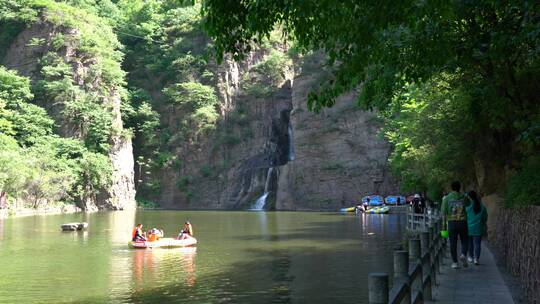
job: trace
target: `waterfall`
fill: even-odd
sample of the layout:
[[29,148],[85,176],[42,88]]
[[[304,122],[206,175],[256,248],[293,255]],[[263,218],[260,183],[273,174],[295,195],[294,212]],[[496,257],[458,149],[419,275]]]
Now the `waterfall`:
[[295,159],[294,145],[292,127],[292,125],[289,121],[288,127],[288,131],[289,147],[288,156],[288,160],[291,161]]
[[259,211],[264,210],[264,207],[266,203],[266,199],[269,194],[269,190],[271,181],[272,173],[274,168],[270,167],[267,173],[267,176],[263,195],[257,199],[257,200],[252,206],[251,210],[254,210]]
[[256,202],[254,203],[251,209],[252,210],[258,211],[262,211],[266,203],[266,199],[269,193],[267,192],[265,192],[262,196],[258,198]]

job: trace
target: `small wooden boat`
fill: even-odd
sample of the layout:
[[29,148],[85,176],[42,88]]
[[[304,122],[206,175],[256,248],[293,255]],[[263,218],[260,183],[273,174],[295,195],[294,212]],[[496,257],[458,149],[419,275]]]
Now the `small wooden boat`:
[[188,237],[180,240],[173,238],[161,238],[155,241],[132,241],[128,242],[128,246],[132,248],[142,249],[151,248],[171,248],[188,247],[193,246],[197,244],[197,239],[193,237]]

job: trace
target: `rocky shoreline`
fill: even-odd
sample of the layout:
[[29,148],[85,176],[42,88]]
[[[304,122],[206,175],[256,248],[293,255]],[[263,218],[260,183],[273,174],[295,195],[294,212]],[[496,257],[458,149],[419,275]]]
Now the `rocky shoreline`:
[[40,208],[36,209],[32,208],[16,208],[12,209],[10,208],[4,209],[0,209],[0,219],[9,218],[29,216],[43,215],[64,214],[82,212],[82,209],[74,205],[59,205],[57,206],[48,206],[44,208]]

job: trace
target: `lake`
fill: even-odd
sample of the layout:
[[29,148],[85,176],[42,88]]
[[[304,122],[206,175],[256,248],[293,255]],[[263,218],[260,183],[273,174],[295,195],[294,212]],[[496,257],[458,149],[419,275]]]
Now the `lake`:
[[[367,280],[369,272],[392,272],[393,251],[405,229],[405,216],[401,214],[363,215],[311,212],[238,212],[216,211],[161,211],[127,211],[38,216],[0,219],[0,303],[292,303],[367,303]],[[164,229],[166,237],[176,235],[187,219],[193,224],[195,236],[199,242],[196,248],[134,250],[127,247],[133,225],[143,223],[145,230],[154,227]],[[89,223],[88,231],[60,232],[61,223],[84,221]]]

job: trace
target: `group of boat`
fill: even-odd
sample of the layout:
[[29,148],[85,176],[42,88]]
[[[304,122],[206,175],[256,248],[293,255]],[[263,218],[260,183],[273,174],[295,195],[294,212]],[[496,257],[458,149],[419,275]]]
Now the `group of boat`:
[[359,212],[371,214],[385,214],[390,212],[390,205],[394,205],[394,206],[407,204],[407,198],[403,196],[398,195],[394,195],[388,196],[384,198],[379,195],[371,195],[369,196],[364,196],[361,200],[361,204],[354,206],[346,208],[341,208],[339,212]]

